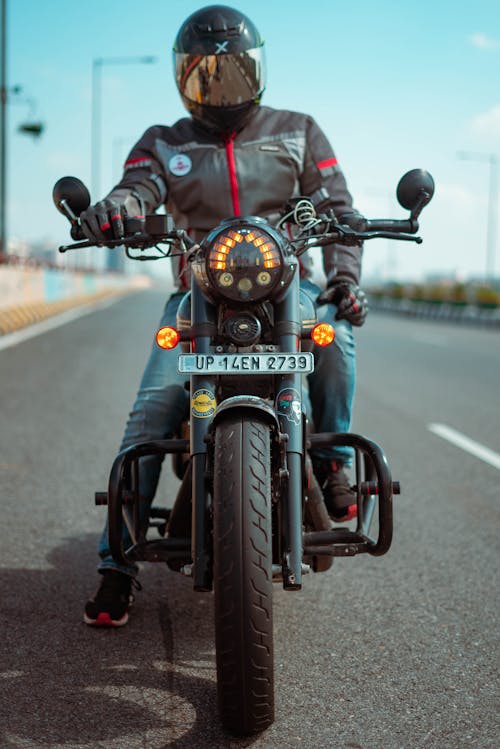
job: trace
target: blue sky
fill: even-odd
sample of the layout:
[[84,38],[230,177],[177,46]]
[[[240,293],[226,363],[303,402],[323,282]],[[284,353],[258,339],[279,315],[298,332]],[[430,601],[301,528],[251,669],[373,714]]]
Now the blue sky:
[[[426,273],[451,272],[479,276],[485,269],[489,169],[487,164],[457,159],[458,150],[500,155],[500,2],[485,0],[462,4],[446,0],[410,2],[354,0],[341,3],[330,0],[271,2],[263,0],[242,0],[233,4],[252,18],[266,40],[269,82],[263,100],[268,105],[307,112],[316,119],[331,141],[359,210],[370,216],[405,216],[395,199],[395,188],[400,175],[416,166],[433,172],[437,194],[421,219],[422,246],[380,240],[366,244],[364,266],[365,278],[376,272],[417,279]],[[21,96],[11,95],[8,110],[8,234],[28,240],[44,239],[57,244],[68,240],[67,224],[51,204],[52,186],[59,176],[73,174],[90,183],[91,70],[93,58],[154,55],[159,59],[155,65],[104,66],[102,82],[102,194],[113,186],[129,148],[149,125],[172,122],[185,115],[172,77],[171,46],[184,17],[205,4],[188,0],[84,0],[8,0],[8,85],[24,87]],[[31,117],[43,120],[47,129],[37,141],[17,132],[18,125]],[[496,274],[500,276],[500,226],[497,230]]]

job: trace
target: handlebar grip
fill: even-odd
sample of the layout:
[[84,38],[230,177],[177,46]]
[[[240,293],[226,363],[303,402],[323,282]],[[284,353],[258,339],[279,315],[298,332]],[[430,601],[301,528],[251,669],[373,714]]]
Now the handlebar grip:
[[145,220],[144,217],[134,216],[125,216],[123,221],[124,227],[124,236],[126,237],[134,234],[139,232],[143,233],[145,224],[144,223]]
[[415,233],[418,229],[418,223],[413,220],[374,219],[370,220],[366,220],[366,227],[365,231],[369,232],[372,231],[386,231],[402,233]]
[[[141,231],[144,226],[144,221],[139,218],[141,217],[125,217],[124,222],[124,226],[125,236],[129,236]],[[86,239],[86,235],[84,233],[80,223],[72,223],[70,234],[73,240],[77,242]],[[91,242],[91,246],[93,246]]]

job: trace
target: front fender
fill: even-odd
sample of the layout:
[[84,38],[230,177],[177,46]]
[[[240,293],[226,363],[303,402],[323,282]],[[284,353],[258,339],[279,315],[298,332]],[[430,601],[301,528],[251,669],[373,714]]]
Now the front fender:
[[225,400],[218,406],[212,421],[212,428],[216,426],[221,420],[230,414],[243,411],[247,412],[252,411],[261,418],[263,417],[269,422],[271,426],[275,427],[278,434],[280,430],[279,422],[273,407],[268,402],[261,398],[256,396],[242,395],[236,395]]

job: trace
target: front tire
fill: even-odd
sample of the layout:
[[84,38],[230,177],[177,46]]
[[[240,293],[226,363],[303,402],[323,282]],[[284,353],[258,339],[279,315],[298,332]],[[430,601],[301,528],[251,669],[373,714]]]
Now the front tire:
[[226,730],[242,735],[260,732],[274,721],[274,688],[272,598],[272,544],[270,426],[252,416],[237,414],[226,417],[216,428],[214,463],[213,521],[215,620],[218,701],[221,720]]

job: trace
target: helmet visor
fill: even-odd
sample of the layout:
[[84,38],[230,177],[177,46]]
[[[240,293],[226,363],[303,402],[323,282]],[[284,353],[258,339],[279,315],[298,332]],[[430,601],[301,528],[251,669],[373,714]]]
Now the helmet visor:
[[219,107],[237,106],[256,99],[261,95],[265,87],[265,71],[264,48],[260,46],[240,53],[210,55],[179,53],[174,53],[174,57],[177,86],[182,96],[191,101],[203,105]]

